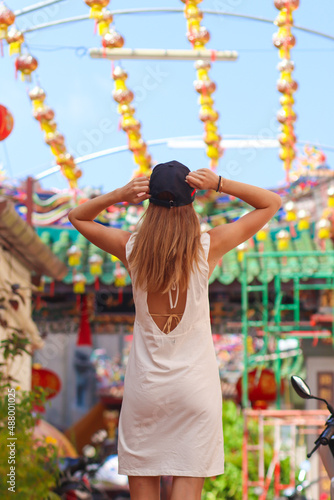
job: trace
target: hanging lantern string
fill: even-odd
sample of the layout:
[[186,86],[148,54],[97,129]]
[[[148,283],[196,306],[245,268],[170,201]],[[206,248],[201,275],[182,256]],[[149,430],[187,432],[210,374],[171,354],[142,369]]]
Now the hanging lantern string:
[[[29,97],[33,104],[33,116],[40,124],[41,129],[45,132],[44,138],[45,142],[49,145],[57,163],[60,167],[62,172],[68,180],[71,188],[75,189],[77,186],[77,180],[82,174],[81,170],[76,166],[73,156],[69,154],[66,148],[64,137],[58,132],[56,123],[54,120],[55,113],[52,109],[44,104],[46,94],[39,82],[39,78],[35,73],[38,67],[38,62],[36,58],[31,55],[28,44],[23,33],[14,26],[15,14],[2,3],[0,6],[0,39],[6,39],[9,46],[9,56],[16,55],[15,66],[15,78],[19,72],[22,80],[28,84],[27,90]],[[31,84],[33,73],[38,84],[30,90],[29,84]],[[26,51],[22,52],[22,45]]]
[[[216,168],[220,158],[223,154],[223,150],[221,146],[221,135],[219,134],[217,122],[219,118],[219,114],[214,108],[214,100],[212,96],[216,89],[216,84],[210,79],[209,72],[211,65],[208,61],[197,60],[194,67],[197,71],[197,78],[194,82],[195,90],[200,94],[199,101],[200,107],[199,118],[204,124],[205,133],[203,139],[206,145],[206,153],[210,160],[210,164],[211,168]],[[197,6],[203,0],[181,0],[185,5],[184,10],[184,14],[187,20],[187,37],[193,48],[197,50],[203,50],[210,39],[210,32],[203,26],[200,25],[203,18],[203,14]],[[211,52],[211,62],[215,62],[216,53],[213,49]]]
[[[128,76],[126,72],[122,67],[120,61],[115,64],[112,62],[111,69],[112,77],[114,81],[114,89],[112,93],[114,99],[118,104],[118,112],[121,116],[119,125],[119,129],[123,129],[127,133],[129,149],[133,154],[134,161],[138,168],[134,173],[134,176],[150,176],[152,165],[152,159],[147,150],[147,143],[142,139],[141,128],[141,124],[135,117],[135,109],[131,104],[134,99],[134,93],[127,87],[125,82]],[[124,43],[124,38],[110,25],[113,21],[113,17],[110,11],[106,9],[110,0],[83,0],[90,8],[90,17],[95,20],[96,31],[101,37],[101,41],[103,49],[123,48]]]
[[286,175],[286,182],[289,183],[290,179],[290,173],[293,161],[296,155],[295,148],[297,139],[294,132],[294,126],[297,116],[293,108],[294,100],[293,95],[298,88],[298,83],[291,77],[294,69],[294,64],[290,56],[290,49],[295,46],[296,40],[291,31],[293,24],[293,19],[292,12],[299,7],[299,0],[274,0],[275,7],[280,11],[274,22],[278,27],[278,31],[273,36],[273,43],[275,47],[279,49],[279,56],[281,60],[277,67],[280,72],[280,77],[277,83],[277,89],[281,94],[280,101],[281,107],[277,114],[277,118],[281,125],[281,130],[278,138],[281,146],[279,152],[280,159],[283,161],[283,165]]

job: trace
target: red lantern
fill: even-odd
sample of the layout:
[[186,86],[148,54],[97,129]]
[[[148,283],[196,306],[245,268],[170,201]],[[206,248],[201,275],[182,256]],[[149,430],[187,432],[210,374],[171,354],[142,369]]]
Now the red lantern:
[[16,70],[21,72],[22,79],[24,80],[31,81],[31,73],[36,70],[38,66],[38,62],[32,55],[28,54],[23,54],[17,57],[15,64]]
[[108,32],[103,35],[102,40],[102,46],[105,48],[122,48],[124,44],[124,39],[116,30],[112,29],[111,28]]
[[13,116],[11,114],[7,108],[1,105],[0,106],[0,141],[1,141],[7,138],[10,134],[13,128],[14,122]]
[[56,396],[60,392],[61,388],[61,383],[60,379],[57,374],[50,370],[44,368],[40,368],[35,365],[32,369],[32,380],[31,384],[33,389],[36,387],[42,387],[48,390],[48,394],[46,395],[46,399],[50,399]]
[[7,7],[2,3],[0,5],[0,40],[6,38],[8,26],[12,25],[14,23],[15,19],[15,14]]
[[[260,373],[260,370],[255,369],[248,373],[248,396],[253,408],[254,407],[266,408],[269,403],[273,403],[276,399],[277,393],[277,389],[274,372],[269,369],[263,369]],[[242,399],[242,378],[240,377],[236,385],[236,387],[239,403]],[[282,380],[280,390],[282,395],[284,388],[284,384]]]

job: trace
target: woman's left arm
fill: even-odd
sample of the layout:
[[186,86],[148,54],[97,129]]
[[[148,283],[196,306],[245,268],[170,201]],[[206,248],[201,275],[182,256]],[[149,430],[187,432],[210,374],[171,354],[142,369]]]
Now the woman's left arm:
[[125,246],[129,238],[131,233],[120,229],[107,227],[94,221],[98,214],[111,205],[122,202],[137,204],[149,198],[149,179],[146,177],[140,177],[132,180],[126,185],[111,192],[97,197],[82,204],[73,209],[69,212],[68,217],[72,225],[87,239],[101,249],[117,257],[127,266],[125,251]]

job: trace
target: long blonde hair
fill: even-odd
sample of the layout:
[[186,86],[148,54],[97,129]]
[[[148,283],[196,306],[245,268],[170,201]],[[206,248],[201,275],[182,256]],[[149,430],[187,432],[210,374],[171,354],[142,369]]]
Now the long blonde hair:
[[130,271],[134,271],[136,276],[136,284],[147,291],[152,293],[156,292],[165,293],[172,288],[173,283],[178,283],[181,290],[185,290],[188,286],[191,273],[196,265],[199,269],[199,253],[203,251],[200,239],[201,235],[199,220],[192,204],[184,206],[169,208],[155,205],[150,203],[142,219],[135,240],[133,248],[128,260]]

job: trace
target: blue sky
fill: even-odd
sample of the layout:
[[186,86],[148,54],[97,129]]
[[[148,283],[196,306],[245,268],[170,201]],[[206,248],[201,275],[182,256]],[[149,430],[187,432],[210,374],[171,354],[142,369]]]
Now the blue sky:
[[[113,82],[110,78],[111,61],[90,59],[87,48],[100,46],[100,38],[93,33],[93,20],[87,20],[26,34],[26,39],[31,52],[39,61],[37,76],[47,94],[46,103],[55,110],[59,130],[65,135],[67,147],[76,156],[126,144],[126,134],[117,127],[119,119],[111,93]],[[220,113],[219,127],[222,135],[253,135],[259,137],[275,136],[279,129],[274,117],[279,107],[279,94],[276,89],[278,52],[272,45],[272,34],[277,30],[274,25],[224,16],[205,15],[203,23],[211,32],[211,40],[206,47],[220,50],[229,49],[238,50],[239,58],[236,62],[215,62],[210,74],[218,87],[214,95],[217,109]],[[122,64],[129,74],[128,85],[136,94],[136,116],[142,123],[142,132],[145,140],[177,136],[202,135],[203,127],[198,118],[197,95],[193,88],[195,72],[192,62],[126,61]],[[298,140],[334,146],[333,132],[334,112],[333,84],[334,76],[334,42],[326,39],[296,30],[297,45],[291,54],[296,66],[294,75],[299,84],[295,107],[298,117],[296,132]],[[52,165],[53,156],[44,141],[39,125],[32,117],[31,103],[27,95],[27,84],[14,79],[14,58],[9,58],[6,45],[5,56],[0,62],[0,102],[11,110],[15,120],[15,127],[10,137],[0,145],[0,160],[9,175],[20,178],[39,173]],[[181,14],[115,15],[114,26],[125,37],[125,48],[191,48],[185,36],[187,22]],[[218,173],[228,175],[237,180],[265,187],[275,187],[284,180],[284,172],[276,149],[264,150],[226,150],[218,168]],[[91,186],[107,192],[129,181],[135,167],[130,151],[82,164],[84,175],[79,181],[80,187]],[[294,14],[295,24],[333,35],[334,3],[329,0],[318,1],[302,0],[299,8]],[[203,0],[201,8],[244,14],[273,19],[279,14],[271,1],[261,0],[251,2],[244,0]],[[49,21],[87,13],[89,9],[83,1],[66,0],[54,6],[17,18],[17,26],[21,29]],[[208,166],[204,150],[170,150],[165,146],[151,147],[151,153],[156,163],[174,158],[188,165],[191,170]],[[140,7],[183,7],[181,0],[148,0],[140,3]],[[41,181],[44,187],[66,188],[67,182],[59,172]],[[138,0],[111,0],[109,8],[113,10],[138,7]],[[6,0],[7,5],[15,10],[28,5],[26,1]],[[329,166],[334,166],[334,152],[326,151]]]

